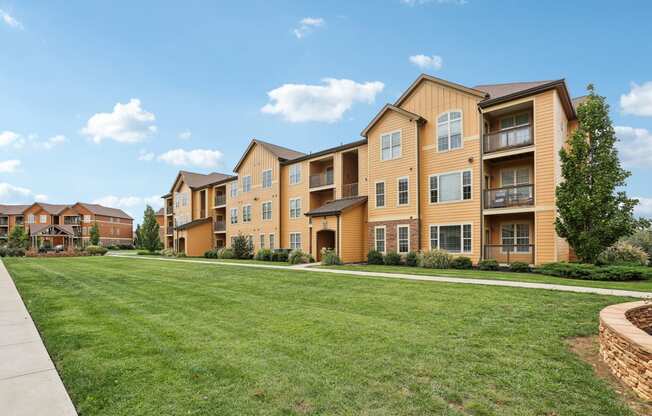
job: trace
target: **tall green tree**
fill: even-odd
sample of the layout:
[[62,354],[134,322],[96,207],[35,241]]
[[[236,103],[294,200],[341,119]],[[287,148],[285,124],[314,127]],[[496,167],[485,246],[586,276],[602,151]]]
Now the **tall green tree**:
[[600,253],[624,236],[631,234],[636,228],[638,223],[633,214],[633,210],[639,200],[628,198],[622,187],[631,173],[621,168],[616,147],[617,138],[608,113],[609,107],[604,97],[598,96],[592,84],[587,87],[589,95],[579,107],[577,111],[579,125],[569,139],[568,146],[560,150],[561,166],[563,180],[557,187],[556,191],[558,215],[555,226],[558,234],[567,240],[581,261],[594,263]]
[[9,248],[20,248],[27,249],[29,246],[29,238],[27,233],[25,229],[22,225],[16,225],[11,231],[8,236],[8,240],[7,244]]
[[140,224],[138,224],[136,229],[135,232],[134,246],[137,248],[141,248],[142,247],[141,228]]
[[90,244],[93,245],[99,245],[100,238],[99,231],[99,227],[97,222],[94,222],[89,231],[90,240]]
[[153,252],[159,249],[161,244],[159,233],[159,225],[156,219],[156,215],[151,206],[147,205],[144,214],[143,224],[140,229],[140,243],[142,247],[150,252]]

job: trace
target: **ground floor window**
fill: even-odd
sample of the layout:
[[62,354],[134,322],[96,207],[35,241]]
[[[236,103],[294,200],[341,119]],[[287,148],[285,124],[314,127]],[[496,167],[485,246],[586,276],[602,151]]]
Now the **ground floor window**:
[[403,254],[409,252],[409,225],[397,225],[398,245],[398,252]]
[[260,249],[264,249],[265,247],[265,236],[264,234],[260,234]]
[[430,225],[430,249],[439,249],[455,253],[466,252],[470,252],[472,249],[472,231],[471,224],[462,224],[458,225]]
[[276,249],[275,248],[275,235],[273,234],[269,234],[269,248],[272,250]]
[[300,250],[301,248],[301,234],[299,233],[290,233],[290,249],[295,250]]
[[505,252],[521,252],[526,253],[530,251],[530,229],[529,224],[525,223],[519,224],[502,224],[501,229],[502,251]]
[[386,245],[385,244],[385,231],[386,231],[384,226],[378,226],[380,227],[375,227],[374,233],[375,241],[375,250],[384,254]]

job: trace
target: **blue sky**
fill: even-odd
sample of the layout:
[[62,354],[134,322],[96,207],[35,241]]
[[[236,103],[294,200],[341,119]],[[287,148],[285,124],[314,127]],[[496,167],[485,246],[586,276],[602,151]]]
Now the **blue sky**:
[[478,84],[565,78],[573,96],[581,95],[590,81],[608,99],[620,138],[623,162],[633,173],[626,190],[643,201],[637,213],[652,217],[652,91],[651,2],[542,2],[470,0],[335,2],[245,1],[241,2],[87,1],[0,1],[0,203],[25,202],[36,198],[52,202],[97,201],[121,207],[139,219],[146,201],[160,207],[159,196],[167,192],[178,169],[230,172],[252,136],[307,152],[358,139],[363,128],[384,103],[394,101],[421,72],[471,86]]

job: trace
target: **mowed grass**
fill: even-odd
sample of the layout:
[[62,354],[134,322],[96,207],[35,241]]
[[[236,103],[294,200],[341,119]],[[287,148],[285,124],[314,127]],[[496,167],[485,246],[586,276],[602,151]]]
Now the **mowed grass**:
[[307,272],[121,258],[97,257],[46,259],[10,258],[4,260],[42,335],[80,415],[579,415],[632,415],[615,393],[566,347],[566,338],[596,334],[600,308],[630,299],[548,291],[361,278]]
[[330,266],[316,266],[322,268],[331,268],[343,270],[362,271],[388,273],[410,274],[468,278],[513,281],[554,284],[570,286],[577,286],[616,289],[629,290],[647,292],[652,296],[652,280],[628,281],[623,282],[619,281],[600,281],[562,278],[553,276],[548,276],[535,273],[521,273],[502,271],[465,270],[451,269],[431,269],[418,267],[396,266],[377,265],[357,264],[346,264],[348,265]]

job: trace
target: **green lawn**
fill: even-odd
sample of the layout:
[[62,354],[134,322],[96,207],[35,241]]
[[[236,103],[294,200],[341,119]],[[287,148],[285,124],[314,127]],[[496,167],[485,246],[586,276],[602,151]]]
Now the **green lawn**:
[[567,349],[566,338],[597,334],[598,312],[607,305],[631,299],[537,290],[361,278],[305,272],[105,257],[40,259],[12,258],[4,259],[39,329],[80,415],[425,415],[632,415],[606,383],[596,378],[591,367],[578,359]]
[[455,277],[483,279],[515,281],[541,283],[602,288],[632,290],[647,292],[652,292],[652,280],[632,281],[627,282],[605,281],[595,281],[563,278],[532,273],[517,273],[502,271],[463,270],[447,269],[429,269],[418,267],[373,265],[366,265],[316,266],[322,268],[331,268],[347,270],[392,273]]

